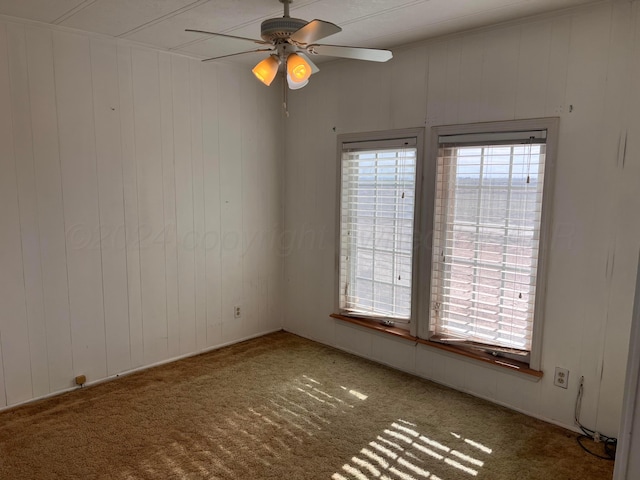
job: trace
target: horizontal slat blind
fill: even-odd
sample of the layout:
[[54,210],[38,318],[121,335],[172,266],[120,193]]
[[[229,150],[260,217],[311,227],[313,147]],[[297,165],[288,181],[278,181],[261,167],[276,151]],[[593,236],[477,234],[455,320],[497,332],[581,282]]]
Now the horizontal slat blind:
[[545,145],[539,142],[547,136],[524,132],[519,136],[510,131],[510,137],[501,139],[493,136],[483,143],[481,135],[474,134],[475,145],[469,145],[469,136],[440,137],[437,169],[431,290],[434,337],[442,340],[463,341],[526,351],[531,349],[544,177]]
[[411,312],[413,229],[415,201],[416,155],[415,139],[411,138],[375,143],[343,145],[342,162],[340,257],[340,308],[343,313],[391,319],[396,323],[408,323]]

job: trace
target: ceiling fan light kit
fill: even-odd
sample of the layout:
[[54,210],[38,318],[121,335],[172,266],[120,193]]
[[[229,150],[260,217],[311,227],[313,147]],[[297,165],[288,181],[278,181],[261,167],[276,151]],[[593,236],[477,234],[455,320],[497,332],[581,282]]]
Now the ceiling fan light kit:
[[258,52],[271,52],[269,56],[258,63],[252,70],[257,79],[267,86],[271,85],[281,66],[285,64],[286,77],[289,88],[295,90],[303,87],[308,84],[311,75],[318,72],[319,68],[310,60],[309,56],[318,55],[378,62],[386,62],[392,58],[392,51],[346,46],[315,44],[318,40],[343,31],[340,27],[330,22],[316,19],[309,22],[289,16],[289,6],[292,0],[279,0],[284,6],[284,16],[280,18],[272,18],[263,21],[261,25],[261,40],[199,30],[186,29],[191,32],[223,37],[270,47],[257,49],[205,59],[204,62],[240,55]]

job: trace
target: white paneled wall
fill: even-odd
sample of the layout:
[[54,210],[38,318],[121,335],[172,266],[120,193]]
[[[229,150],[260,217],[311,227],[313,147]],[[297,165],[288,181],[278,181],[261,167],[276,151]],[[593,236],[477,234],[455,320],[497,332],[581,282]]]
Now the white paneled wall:
[[[100,37],[18,23],[0,22],[0,408],[72,388],[75,375],[84,374],[93,381],[281,328],[282,264],[278,242],[283,228],[281,115],[279,89],[268,89],[257,83],[245,68],[209,64]],[[233,305],[242,306],[241,318],[233,318]]]
[[[579,377],[585,375],[582,422],[612,436],[618,432],[633,296],[635,259],[640,243],[640,171],[638,94],[640,46],[640,3],[615,2],[449,37],[396,51],[389,64],[337,63],[326,65],[309,86],[291,95],[291,117],[287,123],[285,217],[286,232],[299,239],[304,231],[309,241],[298,242],[285,258],[285,329],[397,367],[571,428]],[[504,371],[409,342],[400,341],[328,318],[333,309],[334,293],[336,178],[336,135],[340,133],[537,117],[560,116],[560,136],[553,207],[553,234],[548,275],[542,359],[545,376],[537,383]],[[570,369],[569,390],[552,386],[555,365]]]

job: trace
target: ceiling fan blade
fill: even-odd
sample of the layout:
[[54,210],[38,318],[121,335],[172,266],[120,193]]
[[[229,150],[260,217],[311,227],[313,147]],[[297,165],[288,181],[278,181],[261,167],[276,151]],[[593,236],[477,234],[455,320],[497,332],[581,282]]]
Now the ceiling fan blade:
[[340,27],[332,23],[316,19],[306,24],[295,32],[289,37],[294,43],[299,44],[306,45],[318,40],[343,31]]
[[220,59],[251,53],[264,52],[272,52],[275,50],[271,49],[255,49],[257,50],[253,50],[241,52],[225,55],[213,57],[202,60],[202,62],[207,62]]
[[390,50],[382,50],[357,47],[328,45],[310,45],[306,47],[306,51],[310,54],[315,55],[321,55],[369,61],[380,62],[385,62],[391,59],[394,56]]
[[298,51],[297,54],[305,59],[311,68],[312,72],[312,74],[314,74],[320,71],[320,70],[314,62],[310,59],[308,55],[307,55],[301,51]]
[[261,40],[244,37],[241,37],[232,35],[217,33],[205,31],[192,29],[187,29],[184,31],[188,32],[204,34],[223,37],[240,40],[253,42],[259,44],[269,45],[272,43]]

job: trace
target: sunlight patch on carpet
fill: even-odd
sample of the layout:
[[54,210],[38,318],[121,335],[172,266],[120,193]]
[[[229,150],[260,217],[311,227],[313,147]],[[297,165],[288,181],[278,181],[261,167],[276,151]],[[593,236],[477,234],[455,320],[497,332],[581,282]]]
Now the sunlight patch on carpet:
[[[283,384],[281,389],[270,398],[263,399],[264,403],[248,408],[249,417],[235,413],[239,422],[227,418],[226,422],[232,431],[248,438],[251,444],[260,445],[273,457],[277,456],[275,451],[269,448],[264,439],[269,439],[269,442],[277,442],[283,450],[290,451],[295,444],[303,444],[305,438],[313,437],[326,428],[340,415],[353,413],[353,408],[369,397],[357,391],[338,385],[326,385],[307,375],[303,375]],[[241,425],[251,425],[252,432],[241,428]],[[256,423],[251,421],[251,417],[260,420]]]
[[465,439],[464,442],[484,452],[484,453],[491,454],[493,450],[479,443],[469,439]]
[[369,397],[357,391],[352,389],[350,391],[347,387],[341,386],[340,388],[346,391],[348,391],[348,393],[354,396],[360,400],[365,400]]
[[[436,440],[421,432],[415,424],[399,419],[393,423],[365,447],[361,449],[358,455],[352,457],[350,462],[343,465],[340,471],[333,474],[331,480],[371,480],[375,479],[386,480],[442,480],[441,475],[451,474],[455,479],[476,477],[486,461],[483,456],[492,454],[492,449],[478,442],[465,438],[461,435],[451,432],[455,440],[447,441],[448,445],[441,441]],[[438,469],[438,475],[432,472]]]
[[[316,380],[304,374],[301,379],[294,380],[296,390],[305,394],[317,401],[333,408],[341,406],[345,406],[349,408],[354,408],[354,404],[350,403],[350,398],[345,400],[339,397],[338,394],[332,394],[327,392],[328,388]],[[353,389],[349,389],[343,386],[339,386],[342,390],[362,401],[366,400],[369,396]]]

